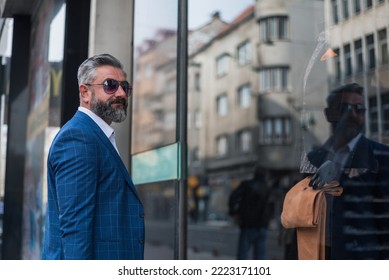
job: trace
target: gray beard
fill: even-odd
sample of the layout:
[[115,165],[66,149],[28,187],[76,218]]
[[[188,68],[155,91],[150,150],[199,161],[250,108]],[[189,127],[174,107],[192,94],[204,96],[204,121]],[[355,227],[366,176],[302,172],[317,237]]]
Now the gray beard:
[[[114,122],[119,123],[124,121],[127,115],[127,103],[125,99],[121,98],[114,99],[110,100],[108,100],[105,102],[97,100],[94,93],[92,94],[91,105],[91,111],[93,112],[107,122]],[[114,103],[120,103],[124,105],[115,109],[110,106]]]

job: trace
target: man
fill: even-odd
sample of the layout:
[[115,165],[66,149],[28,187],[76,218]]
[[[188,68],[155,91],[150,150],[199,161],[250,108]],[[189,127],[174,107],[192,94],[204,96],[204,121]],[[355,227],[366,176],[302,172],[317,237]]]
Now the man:
[[113,122],[122,122],[126,116],[128,98],[132,92],[131,86],[126,80],[126,74],[120,62],[114,57],[108,54],[100,54],[83,61],[78,70],[78,78],[80,102],[80,107],[71,120],[65,124],[54,139],[49,152],[47,165],[48,171],[48,205],[45,232],[45,238],[42,259],[144,259],[144,210],[132,181],[118,153],[114,139],[114,131],[109,125]]
[[267,173],[265,169],[258,167],[255,171],[254,177],[252,179],[243,181],[231,194],[229,200],[229,214],[236,217],[240,227],[240,231],[237,255],[238,260],[248,259],[250,248],[253,248],[253,259],[266,259],[266,241],[269,222],[272,216],[274,209],[274,203],[273,198],[271,195],[271,188],[268,182]]
[[332,128],[332,134],[322,147],[309,153],[305,161],[302,165],[302,172],[313,175],[309,185],[315,188],[321,188],[325,184],[337,179],[343,189],[343,194],[338,197],[327,195],[326,248],[326,259],[389,259],[389,147],[366,138],[362,133],[364,126],[365,113],[366,109],[364,105],[363,88],[355,82],[340,87],[332,91],[327,99],[328,108],[325,109],[325,115]]

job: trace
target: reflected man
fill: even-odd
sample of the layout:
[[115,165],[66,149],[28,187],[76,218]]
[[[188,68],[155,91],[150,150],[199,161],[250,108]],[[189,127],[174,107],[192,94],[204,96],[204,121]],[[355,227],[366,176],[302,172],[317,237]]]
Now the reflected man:
[[389,259],[389,147],[366,138],[362,133],[364,126],[366,109],[364,104],[363,89],[360,85],[353,83],[334,89],[327,98],[327,107],[324,114],[331,125],[332,134],[322,147],[309,153],[302,165],[302,171],[307,174],[313,174],[310,184],[313,188],[320,188],[325,184],[333,180],[337,180],[343,188],[343,193],[340,197],[327,196],[326,247],[326,259]]

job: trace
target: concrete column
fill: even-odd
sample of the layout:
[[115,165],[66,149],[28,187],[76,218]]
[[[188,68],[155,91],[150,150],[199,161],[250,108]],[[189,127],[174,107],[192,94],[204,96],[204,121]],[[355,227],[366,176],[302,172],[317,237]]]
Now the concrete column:
[[[134,0],[113,0],[109,1],[103,0],[91,0],[91,7],[90,29],[89,44],[89,56],[104,53],[110,53],[121,61],[128,76],[129,83],[132,83],[133,45],[133,18]],[[125,121],[119,124],[112,124],[116,134],[116,140],[123,162],[130,171],[131,137],[131,125],[132,103],[130,98],[129,102],[128,115]]]

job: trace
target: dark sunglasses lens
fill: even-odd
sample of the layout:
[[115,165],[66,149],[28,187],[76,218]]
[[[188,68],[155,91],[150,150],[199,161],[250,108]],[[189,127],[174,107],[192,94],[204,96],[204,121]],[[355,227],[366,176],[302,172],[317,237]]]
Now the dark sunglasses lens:
[[355,108],[354,106],[356,112],[359,114],[361,114],[365,113],[366,109],[363,105],[357,104],[356,106],[355,104]]
[[359,104],[352,104],[345,103],[341,104],[341,112],[342,114],[346,112],[351,112],[353,109],[357,114],[361,114],[365,113],[366,109],[363,105]]
[[122,82],[121,81],[121,86],[126,94],[129,95],[131,95],[132,91],[132,88],[130,84],[126,81]]
[[107,94],[112,94],[116,92],[119,86],[119,82],[115,80],[111,79],[106,79],[103,84],[104,90]]

